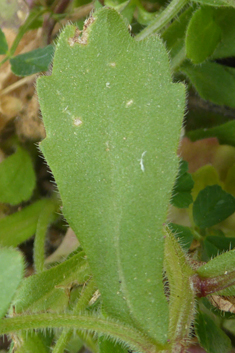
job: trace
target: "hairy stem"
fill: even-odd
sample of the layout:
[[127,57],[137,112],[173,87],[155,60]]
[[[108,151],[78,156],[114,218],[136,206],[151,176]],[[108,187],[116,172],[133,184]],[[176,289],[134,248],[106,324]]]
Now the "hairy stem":
[[170,292],[169,303],[170,316],[169,333],[169,337],[172,347],[171,352],[178,352],[182,344],[186,347],[188,343],[190,335],[191,327],[194,318],[195,310],[195,294],[191,284],[190,279],[194,272],[190,267],[188,263],[185,255],[181,247],[167,226],[165,229],[165,258],[164,265],[169,285]]
[[155,32],[157,32],[164,28],[179,12],[188,2],[188,0],[172,0],[170,4],[157,16],[155,20],[151,23],[137,35],[136,35],[135,39],[138,40],[142,40],[150,35]]
[[140,332],[133,328],[114,321],[109,319],[103,319],[98,317],[64,314],[47,314],[29,315],[24,315],[16,317],[4,319],[0,321],[0,335],[18,332],[24,330],[28,330],[50,328],[60,328],[83,329],[97,332],[125,343],[133,349],[143,353],[156,353],[164,349],[165,347],[151,341],[151,339],[145,336]]

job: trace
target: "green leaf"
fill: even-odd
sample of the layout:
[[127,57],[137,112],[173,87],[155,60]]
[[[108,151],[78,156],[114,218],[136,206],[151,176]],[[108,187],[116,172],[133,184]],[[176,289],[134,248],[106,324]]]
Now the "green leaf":
[[234,196],[235,196],[235,182],[234,184],[235,176],[235,164],[234,164],[228,169],[225,181],[225,191],[226,191]]
[[180,244],[184,250],[188,250],[190,247],[194,237],[192,232],[190,228],[188,227],[173,223],[169,223],[168,225],[172,233]]
[[13,249],[4,248],[0,248],[0,282],[1,286],[0,295],[0,318],[2,318],[6,313],[9,307],[16,290],[20,283],[23,277],[24,267],[24,263],[23,258],[20,252]]
[[[135,1],[131,1],[129,0],[122,2],[124,1],[106,0],[105,1],[105,6],[107,6],[111,8],[113,8],[121,14],[124,20],[127,24],[130,24],[132,22],[135,9],[136,9],[136,5]],[[135,0],[137,1],[139,0]]]
[[235,212],[235,198],[230,194],[226,192],[218,185],[211,185],[213,186],[208,186],[204,189],[200,191],[193,205],[193,216],[195,224],[199,227],[202,228],[210,227],[221,222]]
[[183,13],[179,15],[175,21],[167,27],[167,28],[161,35],[162,38],[166,44],[168,50],[172,59],[172,65],[178,66],[176,65],[186,58],[185,45],[185,36],[188,23],[192,15],[195,10],[195,6],[189,6]]
[[217,126],[207,129],[206,128],[193,130],[188,132],[187,135],[192,141],[195,141],[201,139],[212,137],[217,137],[219,141],[220,144],[230,145],[235,147],[235,121],[233,120],[218,126]]
[[139,0],[135,0],[135,2],[134,2],[137,6],[137,20],[141,25],[145,25],[146,26],[150,24],[153,21],[157,14],[157,12],[151,12],[147,11]]
[[203,265],[198,268],[196,272],[197,272],[200,277],[205,278],[214,277],[218,276],[225,275],[225,276],[229,274],[229,272],[234,272],[235,262],[235,250],[229,250],[231,251],[222,254],[210,260],[210,261]]
[[182,208],[187,208],[193,201],[192,194],[191,196],[191,191],[194,185],[194,182],[191,175],[187,172],[188,168],[188,164],[187,162],[182,160],[180,163],[179,171],[173,188],[171,202],[175,207]]
[[15,311],[20,314],[22,311],[29,310],[32,312],[49,310],[51,311],[55,310],[56,311],[65,309],[68,303],[69,297],[68,291],[73,284],[82,285],[89,277],[89,270],[87,262],[84,258],[84,252],[80,252],[57,266],[24,279],[14,298]]
[[20,334],[18,338],[19,340],[19,344],[17,344],[14,350],[15,353],[33,353],[31,352],[38,353],[50,353],[51,351],[50,346],[49,346],[47,341],[44,336],[41,332],[25,332]]
[[180,70],[187,75],[193,85],[199,94],[203,99],[208,100],[216,104],[221,105],[226,105],[230,107],[235,108],[235,69],[218,64],[217,63],[207,62],[200,65],[194,66],[187,62],[181,66]]
[[31,196],[35,187],[36,181],[35,173],[33,168],[33,164],[31,158],[26,150],[18,146],[16,152],[12,155],[4,160],[0,165],[0,202],[7,203],[14,205],[18,204],[23,201],[27,201]]
[[49,45],[43,48],[39,48],[29,52],[22,54],[16,56],[11,59],[10,58],[11,68],[13,73],[18,76],[28,76],[39,72],[46,71],[48,70],[51,62],[53,58],[54,51],[54,47],[53,45]]
[[203,246],[207,252],[208,259],[209,258],[211,258],[217,256],[217,255],[229,250],[233,249],[235,246],[235,239],[234,237],[216,236],[207,236],[203,243]]
[[205,349],[207,353],[226,353],[230,352],[232,347],[231,342],[228,336],[222,331],[211,317],[205,313],[199,311],[196,318],[196,322],[195,329],[196,327],[196,332],[200,345]]
[[5,35],[1,28],[0,29],[0,54],[2,55],[6,54],[8,50],[8,46]]
[[192,191],[192,195],[194,200],[196,199],[200,191],[204,189],[205,187],[215,185],[215,184],[220,185],[220,178],[218,172],[215,168],[215,167],[209,164],[207,164],[197,169],[192,175],[192,177],[194,181],[194,186]]
[[0,246],[17,246],[31,237],[35,234],[37,227],[38,219],[44,208],[50,200],[42,199],[26,207],[21,210],[16,212],[13,214],[0,219]]
[[186,31],[190,19],[191,19],[192,15],[195,10],[195,6],[191,6],[186,9],[186,10],[182,12],[176,20],[171,23],[168,27],[161,35],[162,39],[166,42],[167,49],[172,51],[173,49],[174,53],[173,57],[177,51],[176,49],[179,45],[181,47],[182,41],[184,44]]
[[104,6],[98,1],[100,0],[95,0],[94,3],[94,10],[96,11],[102,8]]
[[213,258],[218,255],[218,251],[217,247],[210,242],[206,239],[203,242],[203,244],[201,256],[201,261],[207,262],[212,258]]
[[204,61],[211,55],[212,55],[220,40],[221,36],[221,31],[220,26],[218,26],[214,19],[214,8],[210,7],[201,7],[194,13],[190,21],[187,29],[186,38],[186,49],[187,57],[189,58],[196,64],[202,63]]
[[221,29],[221,40],[212,56],[213,59],[217,59],[222,58],[231,57],[235,56],[235,49],[234,45],[235,39],[235,9],[233,8],[228,8],[224,7],[226,8],[221,8],[215,9],[214,13],[215,15],[215,20],[218,25]]
[[171,191],[177,171],[178,162],[176,150],[180,135],[185,98],[183,85],[172,83],[167,54],[164,45],[156,35],[146,40],[137,42],[130,36],[124,22],[115,10],[104,8],[94,14],[94,21],[83,33],[82,39],[77,37],[73,26],[66,27],[59,38],[51,77],[41,77],[38,81],[38,94],[48,137],[41,144],[43,152],[55,177],[63,202],[63,211],[68,221],[78,237],[88,257],[92,272],[102,296],[105,310],[110,315],[139,328],[159,342],[165,343],[168,324],[168,305],[164,294],[162,277],[163,257],[163,244],[162,225],[165,220]]
[[123,347],[124,346],[120,344],[112,341],[106,338],[102,337],[100,337],[99,340],[99,353],[108,353],[112,352],[113,353],[127,353],[129,352],[128,349]]

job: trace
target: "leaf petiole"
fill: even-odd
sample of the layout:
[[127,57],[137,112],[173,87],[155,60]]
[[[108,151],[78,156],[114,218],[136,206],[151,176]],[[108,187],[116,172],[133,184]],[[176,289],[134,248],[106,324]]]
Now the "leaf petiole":
[[150,35],[154,33],[159,31],[165,27],[167,23],[169,23],[179,12],[188,2],[188,0],[172,0],[170,4],[157,16],[155,20],[154,20],[144,29],[138,34],[134,38],[139,41],[144,39]]
[[83,329],[96,332],[118,341],[126,343],[131,348],[139,352],[146,353],[156,353],[162,350],[163,352],[166,347],[154,342],[149,338],[145,336],[139,331],[131,327],[110,319],[105,319],[95,316],[94,316],[63,314],[47,314],[29,315],[23,315],[11,318],[7,318],[0,321],[0,335],[27,330],[50,328],[68,328]]

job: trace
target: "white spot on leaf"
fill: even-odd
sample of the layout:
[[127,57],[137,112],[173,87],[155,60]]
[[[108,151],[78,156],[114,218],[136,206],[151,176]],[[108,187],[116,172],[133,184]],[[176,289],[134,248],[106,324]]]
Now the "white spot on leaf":
[[76,118],[75,118],[73,122],[74,126],[80,126],[82,123],[82,121],[80,117]]
[[145,155],[147,151],[144,151],[141,156],[140,163],[141,169],[144,173],[145,170],[143,161],[144,155]]
[[133,104],[133,99],[129,100],[126,104],[126,106],[127,108]]

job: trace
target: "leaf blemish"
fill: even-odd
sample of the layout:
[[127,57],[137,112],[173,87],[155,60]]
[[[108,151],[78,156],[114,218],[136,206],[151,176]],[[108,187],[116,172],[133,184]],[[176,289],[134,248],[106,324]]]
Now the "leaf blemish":
[[143,162],[144,155],[145,155],[147,151],[144,151],[141,156],[140,163],[141,169],[144,173],[145,170]]
[[80,126],[82,123],[82,121],[80,117],[76,118],[75,118],[73,122],[74,126]]
[[74,37],[69,38],[68,41],[68,42],[71,47],[74,46],[75,43],[79,43],[81,39],[80,34],[81,36],[82,31],[80,31],[78,27],[77,29],[76,27]]
[[68,41],[68,42],[71,47],[74,46],[75,43],[80,43],[78,44],[86,45],[87,44],[88,34],[87,30],[90,25],[95,21],[94,17],[90,16],[84,23],[83,29],[82,31],[78,28],[75,29],[75,32],[74,37],[69,38]]
[[129,100],[126,104],[126,106],[127,108],[132,105],[134,101],[133,100],[132,98],[131,100]]

